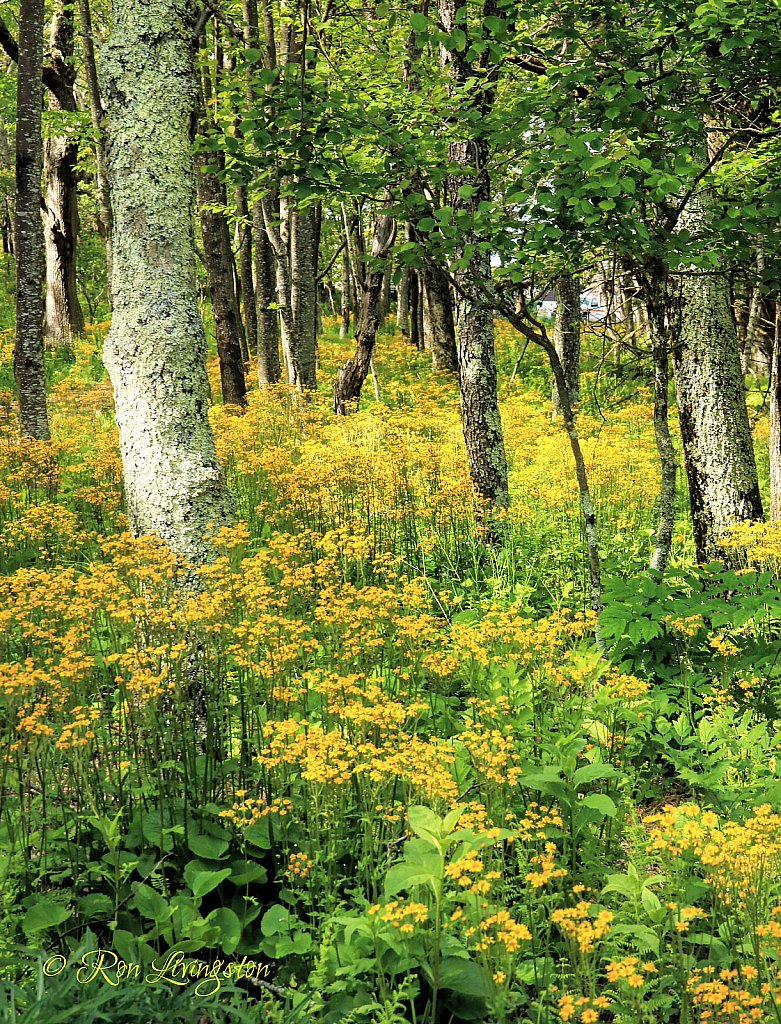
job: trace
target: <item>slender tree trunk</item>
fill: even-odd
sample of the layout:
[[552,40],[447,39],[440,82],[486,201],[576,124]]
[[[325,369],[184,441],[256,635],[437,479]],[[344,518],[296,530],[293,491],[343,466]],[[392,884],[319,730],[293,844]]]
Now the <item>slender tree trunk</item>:
[[[241,340],[241,324],[238,301],[234,289],[234,270],[229,228],[225,214],[211,209],[213,205],[224,209],[227,205],[226,188],[217,175],[224,169],[224,154],[219,150],[213,153],[195,152],[194,159],[198,203],[204,255],[219,361],[223,402],[225,406],[246,407],[246,387]],[[203,77],[199,132],[206,137],[211,124],[206,113],[206,105],[211,99],[211,85],[208,72]],[[206,160],[217,165],[217,173],[208,172],[203,169]],[[205,39],[200,45],[205,48]]]
[[[579,374],[581,317],[579,280],[571,274],[564,274],[556,284],[557,307],[554,328],[554,344],[565,374],[569,395],[570,405],[574,406],[579,401]],[[555,378],[552,385],[552,409],[554,417],[561,410]]]
[[236,209],[239,228],[239,248],[238,253],[239,275],[241,290],[241,310],[243,317],[247,348],[252,355],[256,355],[258,342],[257,331],[257,319],[253,277],[253,238],[252,221],[248,206],[246,185],[236,185],[235,192]]
[[[263,217],[263,199],[258,199],[253,204],[254,249],[255,269],[255,296],[257,316],[258,334],[257,358],[259,383],[263,385],[278,383],[281,378],[281,368],[279,354],[279,329],[277,309],[268,307],[276,303],[276,274],[274,257],[268,238]],[[269,196],[267,202],[274,202]]]
[[192,149],[197,83],[191,39],[200,5],[193,0],[115,0],[111,39],[102,52],[101,70],[110,112],[109,176],[114,209],[114,311],[111,329],[104,345],[104,357],[113,385],[130,525],[135,535],[156,532],[172,549],[193,563],[208,560],[215,554],[211,535],[217,527],[232,522],[234,505],[217,458],[207,412],[206,340],[198,309],[193,228],[194,179]]
[[390,292],[392,268],[390,260],[385,268],[378,303],[377,314],[379,322],[379,329],[383,328],[390,311]]
[[[13,199],[10,194],[5,193],[2,200],[3,204],[2,215],[3,253],[13,254],[15,250],[14,244],[13,209],[14,211]],[[0,123],[0,166],[8,175],[11,180],[14,176],[14,169],[11,157],[8,139],[4,124]]]
[[[696,271],[679,277],[677,301],[680,307],[680,332],[673,350],[677,398],[697,560],[702,563],[727,557],[718,541],[732,521],[761,520],[763,515],[734,322],[730,308],[727,279],[721,272],[704,273]],[[712,195],[706,191],[692,199],[678,224],[696,236],[706,226],[712,214]]]
[[667,303],[667,271],[659,262],[655,262],[644,272],[642,281],[646,307],[648,311],[654,363],[654,429],[661,470],[661,480],[657,537],[649,567],[652,573],[663,578],[669,556],[675,520],[675,498],[678,463],[669,428],[668,409],[669,377],[669,321]]
[[[746,333],[741,354],[741,366],[744,376],[750,372],[757,338],[760,317],[762,306],[762,293],[758,282],[753,289],[746,328]],[[764,239],[762,235],[757,235],[757,276],[761,280],[765,267],[764,250]]]
[[44,264],[40,190],[43,156],[41,132],[42,66],[44,0],[25,0],[19,15],[19,52],[17,82],[16,139],[16,200],[15,223],[16,257],[16,329],[14,347],[14,372],[17,387],[21,434],[41,440],[50,440],[46,403],[42,323],[44,307]]
[[112,242],[113,222],[110,192],[106,170],[106,135],[94,48],[94,43],[90,9],[88,0],[79,0],[79,10],[82,41],[82,54],[88,94],[91,120],[95,138],[93,148],[95,157],[99,214],[103,227],[105,238],[107,273],[107,291],[109,308],[112,308]]
[[[76,164],[78,159],[78,145],[64,135],[44,140],[44,170],[47,186],[42,210],[46,258],[46,297],[44,335],[52,344],[70,345],[72,336],[82,334],[84,327],[84,319],[77,293],[76,272],[76,247],[79,225],[77,198]],[[72,63],[74,48],[74,0],[56,0],[50,40],[50,59],[63,83],[57,94],[49,93],[49,109],[75,111],[76,103],[72,88],[76,73]]]
[[423,307],[423,319],[425,336],[425,350],[431,352],[433,370],[458,372],[458,356],[449,282],[440,264],[432,260],[425,260],[421,275]]
[[[348,412],[348,404],[353,401],[358,402],[363,383],[371,367],[372,354],[379,322],[377,310],[384,274],[384,266],[380,265],[368,275],[364,283],[361,306],[356,322],[356,350],[353,358],[340,368],[333,382],[334,410],[337,414],[344,415]],[[387,214],[380,214],[376,221],[370,255],[373,262],[387,260],[395,237],[395,221]],[[388,192],[383,198],[384,203],[390,202],[390,196]]]
[[401,333],[403,339],[409,340],[410,332],[409,300],[410,267],[406,263],[402,268],[401,278],[399,283],[397,305],[397,325]]
[[[493,311],[482,302],[486,290],[490,290],[491,274],[490,253],[480,247],[484,241],[473,227],[465,231],[454,257],[457,263],[467,251],[472,253],[466,266],[456,272],[455,279],[461,293],[458,300],[457,337],[462,422],[471,477],[477,494],[496,509],[509,505],[507,462],[497,396],[497,376],[494,347]],[[451,83],[451,94],[457,103],[469,105],[460,127],[467,137],[450,141],[448,148],[448,160],[462,169],[448,178],[448,193],[454,212],[462,211],[475,215],[481,202],[490,202],[491,194],[488,170],[488,144],[478,128],[493,105],[494,94],[489,75],[479,90],[466,93],[467,83],[475,77],[486,77],[487,68],[467,59],[468,51],[450,50],[440,43],[441,68]],[[466,29],[466,8],[459,5],[459,0],[438,0],[439,19],[446,32]],[[494,0],[486,0],[483,6],[483,16],[496,16]],[[460,198],[465,186],[472,187],[470,198]]]
[[294,345],[296,352],[296,380],[291,383],[310,391],[316,389],[316,301],[317,251],[314,206],[303,209],[293,208],[291,212],[290,237],[290,299],[293,323]]
[[342,268],[341,279],[341,309],[340,338],[344,339],[348,336],[350,328],[351,289],[350,284],[350,262],[346,230],[341,237],[342,250],[341,263]]
[[781,521],[781,302],[776,299],[774,340],[771,359],[770,390],[769,455],[770,469],[770,519],[775,523]]
[[420,314],[421,310],[419,281],[419,277],[416,271],[410,268],[409,273],[409,311],[410,333],[410,341],[413,346],[420,351],[423,347],[420,325]]

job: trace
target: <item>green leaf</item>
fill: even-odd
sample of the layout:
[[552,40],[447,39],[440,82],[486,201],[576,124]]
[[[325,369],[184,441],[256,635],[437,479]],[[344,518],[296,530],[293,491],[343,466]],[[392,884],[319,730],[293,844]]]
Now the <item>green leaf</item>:
[[143,917],[156,921],[160,921],[168,917],[170,912],[168,903],[155,889],[143,883],[136,889],[131,906],[135,907]]
[[611,765],[603,764],[588,764],[576,770],[573,776],[573,783],[576,787],[598,779],[606,779],[615,777],[616,773],[616,769]]
[[247,63],[255,63],[261,59],[263,53],[258,49],[254,48],[250,48],[244,51],[244,58]]
[[485,998],[489,997],[491,993],[490,980],[488,974],[482,966],[470,959],[452,956],[441,959],[439,974],[439,988],[450,989],[461,994]]
[[229,841],[204,834],[199,834],[188,837],[188,846],[191,852],[198,857],[216,860],[223,856],[228,849],[229,845]]
[[230,868],[211,870],[207,868],[198,860],[188,862],[184,869],[184,877],[195,898],[201,897],[214,889],[224,880],[230,876],[231,872]]
[[235,912],[227,907],[220,907],[208,916],[207,922],[219,925],[220,931],[220,942],[223,952],[227,955],[232,954],[236,949],[241,938],[242,930],[241,922]]
[[604,794],[594,793],[596,794],[588,794],[579,804],[599,811],[604,816],[615,817],[617,810],[615,803],[610,797]]
[[290,929],[290,913],[288,909],[280,904],[274,904],[264,915],[261,921],[261,930],[264,936],[269,937],[277,934],[283,931],[288,933]]
[[237,860],[232,863],[231,870],[230,880],[236,887],[241,887],[254,882],[258,882],[263,885],[267,880],[267,869],[262,865],[253,861],[249,861]]
[[60,925],[71,916],[71,912],[67,907],[42,899],[29,909],[25,915],[23,922],[23,931],[28,933]]
[[429,22],[427,17],[421,13],[415,12],[410,15],[409,22],[412,31],[419,33],[425,32],[427,30]]

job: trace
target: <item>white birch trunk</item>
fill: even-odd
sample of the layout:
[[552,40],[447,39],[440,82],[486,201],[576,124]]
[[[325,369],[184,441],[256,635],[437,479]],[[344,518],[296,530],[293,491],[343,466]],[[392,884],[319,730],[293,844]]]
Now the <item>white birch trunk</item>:
[[232,521],[234,502],[217,459],[207,411],[206,339],[198,310],[193,232],[194,178],[192,160],[192,134],[197,94],[191,35],[199,8],[195,0],[119,0],[114,4],[112,36],[100,57],[110,117],[108,165],[114,212],[113,288],[115,302],[111,329],[104,345],[104,359],[113,384],[130,526],[136,535],[155,532],[174,550],[193,563],[209,560],[214,553],[209,531]]

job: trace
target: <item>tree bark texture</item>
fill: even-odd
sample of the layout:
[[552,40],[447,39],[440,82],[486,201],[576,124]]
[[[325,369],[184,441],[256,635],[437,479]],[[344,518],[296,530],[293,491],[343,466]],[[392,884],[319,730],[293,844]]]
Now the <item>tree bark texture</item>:
[[112,243],[113,221],[110,192],[106,170],[106,133],[99,87],[89,0],[79,0],[79,8],[83,61],[88,93],[91,120],[95,138],[94,147],[99,213],[105,237],[107,273],[107,291],[109,308],[112,308]]
[[409,311],[410,333],[410,341],[413,346],[420,351],[423,347],[422,334],[420,327],[420,319],[421,307],[420,298],[419,275],[414,269],[410,268],[409,273]]
[[[459,250],[455,254],[456,264],[463,259],[465,252],[471,252],[467,265],[456,272],[455,279],[459,289],[457,324],[457,340],[462,421],[470,473],[476,493],[496,509],[509,505],[507,461],[497,397],[497,376],[494,347],[493,310],[482,301],[491,281],[490,254],[483,240],[473,228],[462,234]],[[449,161],[462,169],[448,178],[448,191],[454,218],[462,211],[474,216],[480,202],[491,200],[488,169],[488,144],[479,131],[479,125],[491,108],[494,96],[486,81],[477,92],[466,85],[476,75],[486,77],[486,68],[477,66],[482,57],[473,63],[467,60],[466,51],[448,50],[440,43],[440,64],[450,83],[450,94],[467,137],[450,141],[448,148]],[[455,28],[466,29],[466,8],[459,5],[459,0],[438,0],[439,19],[446,32],[451,33]],[[459,189],[467,184],[474,190],[469,198],[459,197]],[[486,0],[483,15],[495,15],[495,4]]]
[[15,221],[16,265],[16,329],[14,347],[14,373],[17,386],[21,434],[45,441],[50,437],[46,404],[43,343],[44,281],[44,262],[40,188],[43,158],[41,131],[41,113],[42,93],[41,80],[44,16],[44,0],[27,0],[20,8],[16,127],[16,198]]
[[[731,522],[745,520],[761,520],[763,513],[734,322],[731,314],[727,278],[719,272],[693,273],[679,276],[677,292],[680,312],[679,335],[673,348],[677,398],[697,561],[725,560],[726,552],[717,542]],[[707,191],[693,198],[678,224],[696,236],[711,215],[711,197]]]
[[247,198],[247,191],[245,185],[238,185],[235,190],[236,208],[239,225],[239,248],[238,252],[239,274],[241,289],[241,311],[243,318],[247,347],[250,353],[256,356],[257,348],[257,319],[253,275],[253,233]]
[[[574,406],[579,401],[579,373],[581,316],[580,303],[580,284],[578,278],[570,274],[564,274],[556,284],[557,307],[554,328],[554,344],[565,374],[568,390],[570,405]],[[554,416],[560,411],[560,405],[557,385],[554,378],[552,385],[552,408]]]
[[409,291],[410,269],[409,265],[405,264],[402,268],[401,276],[398,288],[397,311],[397,325],[401,333],[402,338],[408,340],[410,335],[409,323],[410,319],[409,314]]
[[223,404],[242,407],[246,406],[246,386],[241,347],[239,307],[234,288],[230,234],[226,216],[209,208],[212,203],[226,206],[225,188],[214,174],[201,170],[205,160],[216,160],[220,167],[224,158],[221,152],[205,154],[200,152],[195,154],[198,205],[203,243],[203,250],[219,359]]
[[[361,305],[357,315],[356,332],[356,349],[353,358],[340,368],[333,382],[334,412],[340,415],[346,415],[349,403],[359,400],[362,386],[371,367],[372,354],[379,322],[377,309],[383,282],[385,267],[381,264],[378,268],[370,272],[364,280]],[[395,222],[390,215],[384,213],[377,216],[370,254],[372,261],[384,261],[388,259],[395,235]],[[386,203],[390,201],[390,195],[386,193],[383,198]]]
[[208,560],[215,554],[209,532],[233,520],[234,502],[217,459],[208,414],[208,383],[205,364],[206,340],[198,309],[193,228],[194,181],[192,147],[198,89],[190,37],[200,8],[194,0],[119,0],[114,4],[112,35],[100,58],[110,117],[108,168],[114,209],[114,311],[111,329],[104,345],[104,360],[112,380],[130,524],[135,535],[155,532],[174,550],[193,563]]
[[[69,345],[73,336],[83,333],[84,319],[77,293],[75,254],[79,225],[78,213],[76,165],[78,158],[78,145],[65,136],[55,136],[44,141],[44,169],[47,185],[42,211],[46,258],[46,295],[44,335],[51,343]],[[49,93],[49,109],[75,111],[76,105],[73,89],[75,70],[72,61],[74,50],[74,0],[56,0],[50,42],[50,62],[62,81],[62,88]]]
[[433,370],[458,372],[458,356],[456,342],[456,334],[451,303],[451,294],[448,279],[441,265],[433,260],[426,260],[421,273],[425,340],[425,350],[431,352]]
[[259,383],[263,385],[279,383],[281,376],[281,368],[279,354],[279,327],[277,310],[268,307],[276,302],[276,275],[274,255],[269,242],[263,216],[263,200],[259,199],[253,202],[253,226],[255,281],[255,298],[257,318],[257,358]]
[[344,232],[341,237],[342,250],[341,261],[341,300],[340,339],[348,337],[350,326],[351,289],[350,284],[350,263],[347,236]]
[[774,522],[781,521],[781,303],[776,300],[774,341],[771,362],[770,391],[769,454],[770,472],[770,519]]

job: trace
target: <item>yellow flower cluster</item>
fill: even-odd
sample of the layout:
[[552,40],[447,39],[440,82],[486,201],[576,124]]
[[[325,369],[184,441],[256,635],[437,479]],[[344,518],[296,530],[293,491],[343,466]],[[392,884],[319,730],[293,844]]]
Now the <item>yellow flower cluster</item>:
[[639,988],[643,986],[646,980],[641,972],[652,973],[657,973],[658,969],[652,962],[641,963],[637,957],[626,957],[618,961],[612,961],[607,964],[605,969],[606,979],[612,984],[623,979],[630,988]]
[[525,879],[534,888],[540,888],[547,884],[550,880],[566,876],[568,870],[555,867],[555,861],[556,845],[551,842],[546,842],[544,852],[533,855],[530,859],[531,863],[539,865],[538,870],[527,873]]
[[[482,934],[474,947],[477,951],[483,951],[495,943],[501,943],[509,954],[518,950],[522,941],[531,939],[531,933],[525,924],[515,921],[507,910],[503,909],[481,920],[479,924],[479,929]],[[493,928],[494,934],[490,933]]]
[[581,954],[589,952],[593,948],[594,944],[605,936],[609,930],[614,916],[609,910],[600,910],[592,917],[590,912],[592,904],[586,900],[578,902],[574,907],[555,909],[551,916],[552,921],[557,925],[566,938],[574,942]]
[[281,816],[288,815],[293,803],[287,798],[276,798],[269,804],[261,797],[246,797],[246,790],[235,790],[236,799],[230,808],[224,809],[219,812],[219,816],[229,819],[231,823],[241,829],[270,813],[277,813]]
[[600,1019],[601,1011],[610,1007],[610,1000],[605,996],[590,997],[586,996],[576,996],[566,993],[558,997],[558,1014],[562,1021],[567,1022],[578,1016],[582,1024],[596,1024]]
[[390,924],[404,934],[411,934],[414,930],[414,925],[424,923],[428,918],[428,909],[424,903],[392,901],[384,906],[377,904],[369,908],[369,915],[378,914],[381,920]]
[[709,1024],[753,1024],[758,1021],[767,1020],[764,996],[768,994],[770,986],[767,982],[761,986],[761,993],[751,991],[744,986],[758,978],[758,970],[752,965],[744,965],[737,969],[723,969],[716,976],[716,970],[711,964],[700,968],[695,968],[689,978],[687,987],[692,997],[692,1005],[698,1008],[699,1021]]
[[289,878],[293,876],[304,879],[313,865],[313,861],[303,852],[299,852],[290,854],[285,875]]
[[648,851],[665,853],[674,858],[688,851],[701,863],[706,878],[713,886],[714,891],[725,904],[743,906],[746,901],[753,900],[781,875],[781,816],[773,812],[769,804],[755,807],[753,814],[741,824],[730,821],[721,822],[715,813],[690,804],[677,807],[668,804],[661,813],[645,817],[646,823],[659,825],[651,831]]

